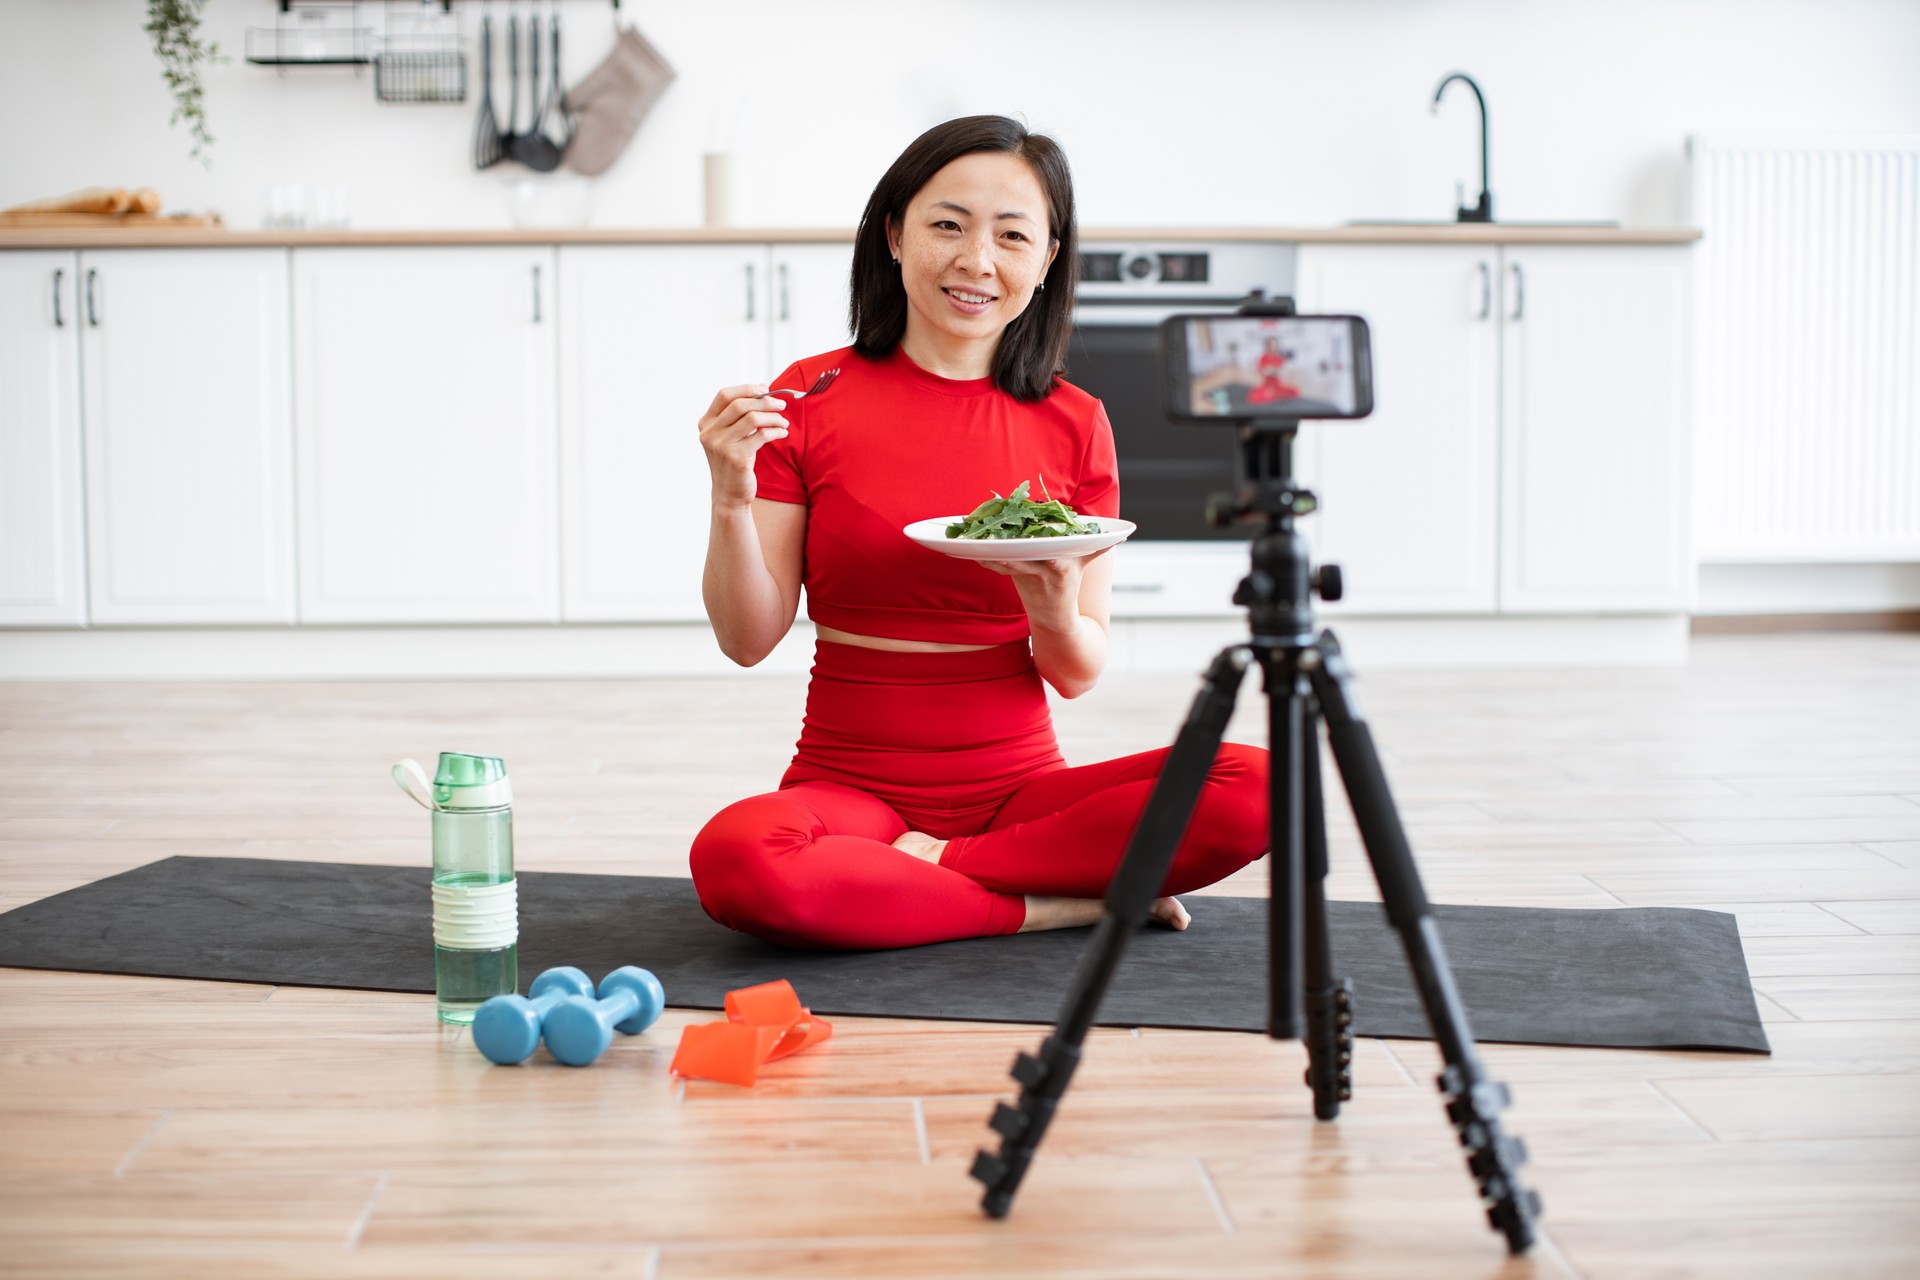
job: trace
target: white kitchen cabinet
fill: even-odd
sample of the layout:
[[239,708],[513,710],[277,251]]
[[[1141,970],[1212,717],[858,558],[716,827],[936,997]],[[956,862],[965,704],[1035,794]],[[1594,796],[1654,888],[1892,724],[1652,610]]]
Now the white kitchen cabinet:
[[[325,623],[558,621],[555,250],[545,245],[494,247],[357,247],[296,249],[293,264],[301,621]],[[625,358],[643,366],[647,353],[635,351]]]
[[91,623],[102,624],[289,623],[293,621],[287,250],[276,248],[87,250],[81,253],[75,317],[80,326]]
[[768,375],[778,373],[796,360],[848,345],[852,339],[848,329],[850,277],[853,252],[852,244],[775,244],[770,247],[770,283],[772,290],[769,306],[772,339]]
[[1619,246],[1505,246],[1502,252],[1502,611],[1510,613],[1684,611],[1690,594],[1688,381],[1689,279],[1685,249]]
[[78,254],[58,251],[22,251],[0,254],[0,626],[80,626],[86,621],[77,286]]
[[563,517],[563,616],[567,621],[704,620],[700,581],[709,524],[710,480],[696,424],[720,388],[769,379],[797,357],[844,345],[850,245],[745,245],[693,246],[565,246],[559,252],[563,327],[568,337],[561,355],[561,484]]
[[1309,424],[1302,433],[1300,474],[1319,490],[1324,509],[1305,525],[1318,559],[1341,564],[1348,594],[1333,613],[1571,613],[1683,611],[1688,596],[1686,360],[1688,273],[1684,246],[1308,245],[1301,248],[1297,295],[1302,311],[1356,312],[1369,318],[1373,339],[1377,410],[1369,420]]
[[1318,494],[1322,509],[1302,523],[1317,560],[1341,565],[1346,597],[1329,612],[1440,614],[1493,612],[1497,609],[1498,333],[1493,317],[1494,250],[1480,246],[1302,246],[1297,266],[1296,302],[1302,312],[1358,313],[1370,322],[1376,407],[1368,419],[1309,422],[1301,430],[1296,460],[1299,474]]

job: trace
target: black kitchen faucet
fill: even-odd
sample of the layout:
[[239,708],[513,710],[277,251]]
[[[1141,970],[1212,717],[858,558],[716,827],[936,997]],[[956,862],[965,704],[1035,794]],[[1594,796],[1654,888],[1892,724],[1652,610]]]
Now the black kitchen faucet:
[[1472,207],[1460,206],[1457,211],[1457,222],[1493,222],[1492,203],[1488,173],[1488,132],[1486,103],[1480,87],[1468,74],[1455,72],[1444,78],[1436,90],[1430,110],[1436,113],[1447,87],[1456,80],[1464,82],[1472,91],[1479,106],[1481,129],[1481,169],[1482,185],[1477,205]]

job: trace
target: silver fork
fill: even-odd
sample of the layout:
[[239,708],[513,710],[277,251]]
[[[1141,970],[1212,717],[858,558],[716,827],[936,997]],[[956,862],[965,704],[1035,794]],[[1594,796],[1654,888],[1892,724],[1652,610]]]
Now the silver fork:
[[772,389],[769,394],[797,399],[823,392],[837,377],[840,371],[837,367],[822,372],[808,389],[804,391],[789,389]]

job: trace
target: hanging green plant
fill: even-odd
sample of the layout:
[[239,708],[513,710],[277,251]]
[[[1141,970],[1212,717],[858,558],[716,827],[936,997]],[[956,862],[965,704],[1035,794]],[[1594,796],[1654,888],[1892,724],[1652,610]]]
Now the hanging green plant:
[[190,157],[211,163],[206,154],[213,140],[207,131],[200,71],[203,67],[231,61],[218,55],[218,42],[200,43],[199,32],[205,0],[148,0],[148,19],[145,29],[153,40],[155,52],[161,63],[164,77],[174,97],[175,108],[168,124],[188,123],[194,142]]

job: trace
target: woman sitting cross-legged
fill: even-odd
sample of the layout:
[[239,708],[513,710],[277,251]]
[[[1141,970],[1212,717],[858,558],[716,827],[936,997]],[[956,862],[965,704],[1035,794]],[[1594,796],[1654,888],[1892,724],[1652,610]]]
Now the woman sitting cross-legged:
[[[801,360],[769,384],[720,390],[698,426],[712,475],[713,508],[703,594],[721,649],[742,666],[760,662],[792,626],[803,586],[818,641],[799,744],[776,791],[735,802],[706,823],[691,849],[691,870],[701,902],[715,921],[774,942],[810,948],[885,948],[1093,923],[1169,749],[1069,768],[1057,748],[1044,685],[1071,699],[1092,688],[1105,664],[1112,566],[1104,554],[1024,561],[965,561],[921,548],[901,533],[909,522],[967,511],[1026,479],[1084,516],[1117,516],[1119,496],[1112,431],[1101,403],[1063,379],[1077,264],[1073,199],[1066,159],[1053,141],[1003,117],[968,117],[937,126],[912,143],[880,180],[860,221],[852,274],[852,347]],[[1152,912],[1176,930],[1190,919],[1175,895],[1215,882],[1263,855],[1267,842],[1267,752],[1230,743],[1220,749]],[[808,388],[821,371],[838,367],[839,377],[819,395],[784,399],[772,389]]]

